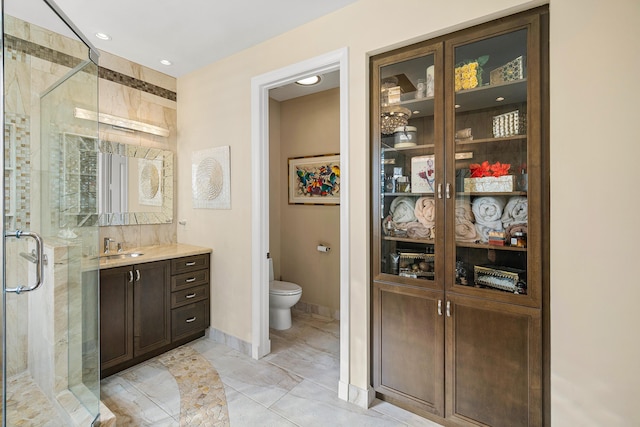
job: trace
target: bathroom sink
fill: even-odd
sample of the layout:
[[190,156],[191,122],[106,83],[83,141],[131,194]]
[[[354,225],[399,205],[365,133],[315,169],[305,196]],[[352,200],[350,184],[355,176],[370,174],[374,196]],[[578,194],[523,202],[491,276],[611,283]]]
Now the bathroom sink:
[[109,260],[120,259],[135,258],[144,255],[144,253],[138,252],[132,252],[130,253],[121,253],[106,255],[101,255],[100,258]]

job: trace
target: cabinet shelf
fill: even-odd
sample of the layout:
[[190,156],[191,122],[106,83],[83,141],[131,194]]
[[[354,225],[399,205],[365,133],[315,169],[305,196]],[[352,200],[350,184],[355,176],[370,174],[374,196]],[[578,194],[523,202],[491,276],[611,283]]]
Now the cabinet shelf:
[[396,192],[386,192],[381,195],[385,197],[404,196],[427,197],[433,197],[435,193],[414,193],[408,192],[404,193]]
[[433,144],[427,144],[417,145],[410,147],[399,147],[397,148],[383,142],[382,145],[381,151],[384,152],[390,151],[401,152],[407,151],[408,152],[422,150],[426,148],[430,148],[432,149],[436,146]]
[[382,239],[388,241],[393,241],[411,243],[433,244],[435,243],[435,239],[414,239],[402,237],[398,237],[386,236]]
[[526,252],[528,248],[524,248],[512,246],[499,246],[486,244],[482,243],[478,243],[460,242],[456,241],[456,246],[459,247],[482,249],[505,251]]
[[500,142],[506,142],[515,141],[526,140],[527,136],[525,135],[513,135],[513,136],[497,138],[484,138],[476,139],[468,141],[456,141],[456,145],[459,146],[465,145],[482,144]]
[[[456,104],[461,106],[455,110],[457,113],[509,104],[527,102],[527,79],[524,78],[519,80],[498,84],[484,86],[456,92]],[[497,101],[498,98],[503,98],[503,101]]]
[[485,196],[527,196],[527,191],[515,191],[513,192],[456,192],[456,196],[474,196],[478,197]]

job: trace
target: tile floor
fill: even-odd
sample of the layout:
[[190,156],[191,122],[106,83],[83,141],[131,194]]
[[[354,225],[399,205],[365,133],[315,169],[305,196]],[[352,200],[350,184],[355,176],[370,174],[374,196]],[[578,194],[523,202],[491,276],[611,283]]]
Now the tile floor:
[[[339,373],[339,321],[320,318],[294,311],[293,327],[285,331],[270,330],[272,353],[260,360],[256,360],[207,338],[200,339],[181,348],[197,363],[207,360],[215,371],[204,381],[208,387],[216,387],[215,375],[219,375],[226,399],[226,406],[215,397],[209,403],[197,401],[198,393],[185,397],[184,393],[195,386],[179,387],[184,380],[174,374],[166,364],[156,358],[105,379],[101,383],[102,399],[119,418],[118,426],[229,426],[233,427],[252,426],[400,426],[435,427],[439,425],[384,402],[376,400],[370,409],[366,410],[341,400],[337,396]],[[189,407],[190,418],[185,418],[185,406]]]

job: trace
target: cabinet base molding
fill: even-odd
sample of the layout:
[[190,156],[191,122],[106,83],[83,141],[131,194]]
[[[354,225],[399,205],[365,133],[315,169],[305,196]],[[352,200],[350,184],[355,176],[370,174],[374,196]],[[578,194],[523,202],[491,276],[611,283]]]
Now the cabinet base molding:
[[102,379],[121,371],[171,350],[199,338],[203,337],[206,333],[204,331],[200,331],[189,336],[173,342],[170,344],[149,352],[139,357],[131,359],[120,364],[107,368],[101,370],[100,378]]
[[[364,409],[368,409],[374,401],[376,392],[374,390],[370,385],[367,389],[363,389],[352,384],[347,384],[339,381],[339,396],[340,398],[358,406]],[[340,393],[344,390],[348,391],[347,392],[348,396],[344,396]]]

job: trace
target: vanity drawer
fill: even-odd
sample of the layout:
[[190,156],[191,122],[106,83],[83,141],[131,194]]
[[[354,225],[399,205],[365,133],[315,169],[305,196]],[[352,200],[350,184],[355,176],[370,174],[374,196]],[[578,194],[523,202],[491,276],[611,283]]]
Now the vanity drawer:
[[208,284],[204,285],[190,288],[175,292],[172,292],[171,297],[171,304],[172,308],[178,307],[186,304],[193,303],[200,301],[209,297],[209,285]]
[[172,340],[174,341],[198,332],[203,330],[209,326],[209,300],[205,300],[178,308],[172,310]]
[[182,290],[188,287],[190,287],[207,284],[209,283],[209,269],[204,269],[206,270],[201,270],[175,275],[171,277],[171,290],[174,291]]
[[207,268],[209,267],[210,253],[174,259],[171,262],[171,271],[173,275],[196,270]]

